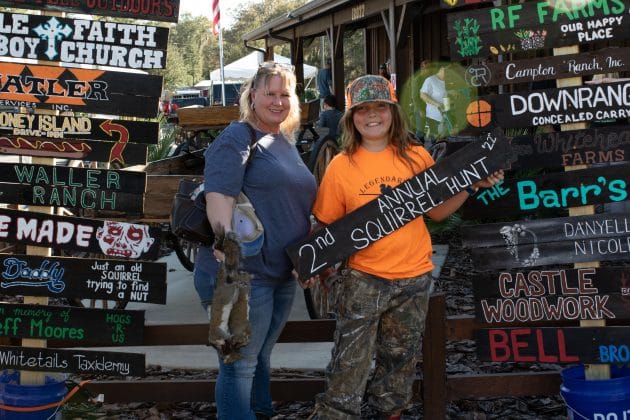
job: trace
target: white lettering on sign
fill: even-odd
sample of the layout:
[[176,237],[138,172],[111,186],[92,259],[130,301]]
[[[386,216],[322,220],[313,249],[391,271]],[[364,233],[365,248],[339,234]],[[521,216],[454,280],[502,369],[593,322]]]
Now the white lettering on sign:
[[351,19],[352,21],[360,19],[365,17],[365,3],[364,5],[363,3],[356,6],[353,6],[351,12]]

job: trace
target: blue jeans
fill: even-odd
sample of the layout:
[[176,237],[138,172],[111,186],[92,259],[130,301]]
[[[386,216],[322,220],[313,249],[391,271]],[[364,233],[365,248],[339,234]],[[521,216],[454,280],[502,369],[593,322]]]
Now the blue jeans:
[[219,373],[215,391],[215,397],[219,419],[239,420],[256,419],[255,412],[271,417],[274,413],[270,388],[270,356],[273,348],[289,316],[295,295],[296,281],[288,280],[279,284],[252,284],[249,303],[250,311],[249,316],[251,327],[251,338],[249,344],[240,350],[241,359],[231,364],[226,364],[220,359]]

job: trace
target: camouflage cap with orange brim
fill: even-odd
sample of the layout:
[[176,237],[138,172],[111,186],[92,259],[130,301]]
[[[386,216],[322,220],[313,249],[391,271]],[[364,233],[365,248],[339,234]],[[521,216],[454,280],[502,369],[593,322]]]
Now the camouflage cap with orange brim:
[[360,104],[367,102],[385,102],[393,104],[397,103],[396,95],[393,86],[388,80],[381,76],[373,75],[366,75],[357,78],[349,84],[346,93],[346,108],[350,109]]

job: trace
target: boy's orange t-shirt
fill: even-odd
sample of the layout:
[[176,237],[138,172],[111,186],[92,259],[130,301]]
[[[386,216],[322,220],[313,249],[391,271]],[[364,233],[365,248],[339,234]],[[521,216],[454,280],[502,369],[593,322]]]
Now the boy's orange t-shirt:
[[[408,154],[417,164],[414,172],[401,158],[397,158],[391,146],[380,152],[372,152],[360,147],[351,160],[346,153],[338,154],[330,163],[321,182],[312,212],[321,223],[330,224],[379,196],[383,187],[394,187],[434,164],[433,160],[427,151],[421,146],[412,146]],[[349,267],[387,279],[397,279],[414,277],[433,270],[431,238],[421,215],[395,231],[353,254],[349,259]]]

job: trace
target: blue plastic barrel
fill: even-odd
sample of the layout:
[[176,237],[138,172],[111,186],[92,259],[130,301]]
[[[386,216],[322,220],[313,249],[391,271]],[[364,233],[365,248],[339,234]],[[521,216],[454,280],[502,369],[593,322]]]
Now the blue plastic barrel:
[[585,380],[584,366],[577,366],[563,369],[561,373],[562,380],[561,393],[567,406],[569,420],[630,420],[630,367],[619,368],[613,365],[611,369],[611,378],[602,380]]
[[[67,393],[64,375],[52,376],[45,376],[45,384],[35,385],[19,385],[19,371],[4,371],[0,376],[0,403],[9,407],[36,407],[58,402],[62,400]],[[6,409],[0,409],[0,419],[15,420],[37,420],[53,418],[57,418],[61,419],[61,409],[56,407],[46,409],[26,412],[14,411]]]

